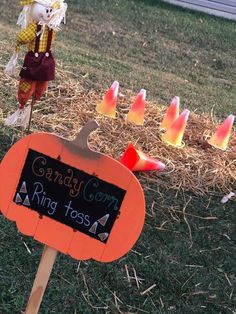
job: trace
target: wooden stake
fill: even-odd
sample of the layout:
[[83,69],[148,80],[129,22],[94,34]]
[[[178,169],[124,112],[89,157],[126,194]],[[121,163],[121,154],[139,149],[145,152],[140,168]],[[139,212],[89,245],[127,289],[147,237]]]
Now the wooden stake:
[[34,284],[32,288],[31,293],[26,309],[25,314],[37,314],[39,310],[42,299],[47,286],[48,281],[50,277],[51,272],[57,255],[57,250],[54,249],[47,246],[45,246],[44,249],[39,266],[36,277],[35,278]]
[[35,98],[33,97],[31,104],[30,103],[31,109],[30,114],[28,127],[27,130],[27,134],[29,134],[30,130],[31,121],[32,117],[32,114],[33,108],[36,102]]

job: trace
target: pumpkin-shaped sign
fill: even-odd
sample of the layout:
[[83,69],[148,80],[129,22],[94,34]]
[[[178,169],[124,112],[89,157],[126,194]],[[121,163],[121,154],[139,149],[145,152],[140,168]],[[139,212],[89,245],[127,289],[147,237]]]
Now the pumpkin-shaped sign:
[[0,209],[7,218],[16,222],[18,229],[24,234],[32,237],[42,243],[74,258],[82,260],[92,259],[103,262],[110,262],[126,254],[134,245],[140,234],[144,223],[145,213],[145,204],[143,191],[138,181],[131,171],[117,161],[103,154],[92,151],[87,147],[87,138],[90,132],[98,126],[93,120],[82,129],[76,140],[70,142],[53,134],[41,133],[28,135],[13,145],[4,158],[0,166]]

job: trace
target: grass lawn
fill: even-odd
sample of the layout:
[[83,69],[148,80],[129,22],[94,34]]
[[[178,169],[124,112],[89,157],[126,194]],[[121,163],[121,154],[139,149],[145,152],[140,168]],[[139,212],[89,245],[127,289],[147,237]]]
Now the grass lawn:
[[[224,191],[212,189],[207,195],[197,195],[193,189],[188,191],[167,188],[158,182],[150,181],[146,178],[139,177],[145,192],[147,214],[144,228],[140,238],[132,251],[123,258],[110,264],[101,264],[93,261],[79,262],[59,253],[41,308],[41,314],[140,313],[164,314],[168,313],[179,314],[236,314],[236,229],[236,205],[235,200],[222,205],[220,201]],[[231,114],[235,114],[236,94],[236,61],[235,57],[236,45],[236,33],[235,22],[225,20],[185,10],[154,0],[75,0],[69,1],[68,22],[59,35],[56,45],[58,68],[67,75],[67,80],[77,81],[82,89],[90,93],[100,94],[115,80],[120,81],[121,91],[136,93],[141,88],[147,88],[148,101],[161,105],[167,105],[173,96],[179,95],[181,99],[181,109],[187,108],[200,114],[205,113],[214,115],[215,122]],[[17,314],[23,310],[31,289],[43,246],[20,234],[13,223],[8,221],[0,214],[0,314]],[[12,51],[17,30],[15,24],[20,8],[16,1],[0,0],[4,8],[0,13],[0,118],[7,115],[16,105],[17,80],[6,78],[3,73],[4,66],[7,62]],[[0,160],[15,141],[23,135],[21,132],[7,128],[0,121]],[[61,76],[57,76],[56,85],[66,86]],[[47,101],[43,100],[40,109],[46,108]],[[43,112],[54,110],[49,107]]]

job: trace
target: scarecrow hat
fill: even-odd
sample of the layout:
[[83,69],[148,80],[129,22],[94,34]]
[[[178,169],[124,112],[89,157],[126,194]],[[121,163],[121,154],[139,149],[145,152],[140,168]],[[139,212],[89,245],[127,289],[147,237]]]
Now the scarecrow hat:
[[21,0],[20,3],[23,6],[27,6],[33,4],[35,2],[36,2],[45,6],[51,6],[56,8],[58,9],[62,6],[59,4],[62,4],[64,0],[63,1],[53,0]]

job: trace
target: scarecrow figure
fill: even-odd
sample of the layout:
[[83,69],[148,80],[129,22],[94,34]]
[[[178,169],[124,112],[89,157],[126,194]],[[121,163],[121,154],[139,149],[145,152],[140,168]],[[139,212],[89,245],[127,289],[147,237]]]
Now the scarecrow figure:
[[[22,0],[23,9],[18,19],[17,23],[22,29],[17,38],[17,42],[15,51],[5,70],[8,75],[14,75],[15,73],[19,49],[23,45],[28,44],[28,52],[25,57],[23,66],[20,72],[20,80],[18,90],[18,96],[19,108],[15,113],[6,119],[5,124],[8,125],[19,125],[26,127],[27,121],[31,120],[32,109],[35,102],[39,100],[47,89],[49,81],[54,80],[55,76],[55,63],[51,48],[56,36],[56,34],[63,19],[65,20],[65,16],[67,8],[67,4],[62,0]],[[31,106],[25,108],[26,102],[32,97]]]

